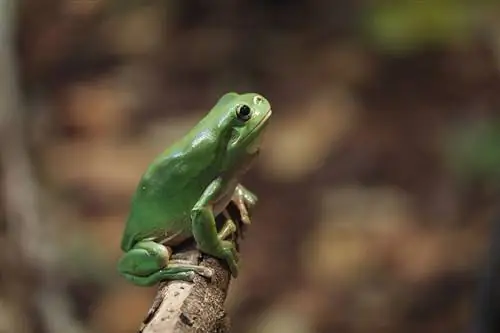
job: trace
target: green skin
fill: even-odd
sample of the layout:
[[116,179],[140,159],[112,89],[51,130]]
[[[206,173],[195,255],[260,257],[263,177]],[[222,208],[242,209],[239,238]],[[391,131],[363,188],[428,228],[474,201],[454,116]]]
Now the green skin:
[[209,278],[214,274],[209,268],[171,259],[172,251],[171,247],[193,237],[200,251],[226,261],[233,277],[238,277],[238,255],[234,242],[226,239],[236,231],[236,225],[229,217],[219,233],[216,227],[215,216],[224,212],[231,199],[242,212],[242,221],[249,224],[248,210],[257,202],[257,197],[238,183],[240,178],[248,169],[258,155],[262,135],[272,112],[270,104],[262,95],[253,93],[239,94],[232,92],[222,96],[211,110],[189,133],[171,146],[155,159],[143,175],[132,198],[131,209],[122,238],[121,247],[124,253],[118,264],[118,270],[126,279],[139,286],[151,286],[163,280],[177,280],[192,281],[196,273]]

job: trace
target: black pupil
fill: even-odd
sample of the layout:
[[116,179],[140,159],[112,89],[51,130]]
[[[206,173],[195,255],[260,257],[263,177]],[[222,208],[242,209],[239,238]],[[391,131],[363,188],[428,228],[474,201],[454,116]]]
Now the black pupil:
[[249,115],[251,110],[249,109],[251,108],[246,105],[242,105],[240,108],[239,113],[241,116],[245,117]]

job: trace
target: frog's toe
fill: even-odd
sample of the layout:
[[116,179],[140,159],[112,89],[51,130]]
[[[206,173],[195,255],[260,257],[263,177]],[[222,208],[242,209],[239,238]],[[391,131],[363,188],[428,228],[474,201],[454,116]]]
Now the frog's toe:
[[235,262],[237,261],[229,260],[228,259],[227,263],[231,274],[233,278],[237,278],[239,274],[239,268],[237,263]]
[[194,282],[194,277],[195,279],[196,273],[192,271],[190,272],[186,272],[180,273],[185,277],[184,280],[185,281],[190,282]]
[[197,273],[202,276],[210,280],[211,280],[214,275],[214,270],[210,268],[206,267],[200,267],[200,269]]
[[238,276],[238,270],[239,272],[238,265],[238,254],[234,246],[229,246],[225,248],[224,249],[224,257],[227,264],[230,270],[232,276],[235,278]]
[[249,225],[251,224],[251,220],[248,214],[242,214],[241,217],[241,221],[245,224]]

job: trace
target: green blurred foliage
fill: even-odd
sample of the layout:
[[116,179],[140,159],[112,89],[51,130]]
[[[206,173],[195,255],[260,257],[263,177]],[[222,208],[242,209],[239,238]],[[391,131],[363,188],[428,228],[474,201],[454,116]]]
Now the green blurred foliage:
[[365,30],[372,42],[380,48],[386,51],[398,53],[410,52],[431,45],[439,45],[467,41],[473,36],[475,28],[482,18],[481,13],[488,10],[494,2],[487,0],[470,1],[450,0],[441,0],[437,1],[425,0],[421,1],[415,0],[400,0],[398,1],[381,1],[367,8],[366,13]]

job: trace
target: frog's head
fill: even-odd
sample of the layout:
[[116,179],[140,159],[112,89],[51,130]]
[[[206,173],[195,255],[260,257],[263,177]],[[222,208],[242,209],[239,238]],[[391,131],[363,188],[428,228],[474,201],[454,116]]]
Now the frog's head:
[[265,128],[267,127],[268,121],[272,113],[269,101],[261,95],[256,93],[236,94],[238,93],[228,93],[220,99],[226,101],[224,107],[230,120],[229,123],[232,128],[232,134],[228,146],[228,152],[230,155],[242,153],[251,154],[257,153],[260,147],[261,139]]

